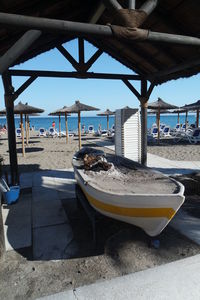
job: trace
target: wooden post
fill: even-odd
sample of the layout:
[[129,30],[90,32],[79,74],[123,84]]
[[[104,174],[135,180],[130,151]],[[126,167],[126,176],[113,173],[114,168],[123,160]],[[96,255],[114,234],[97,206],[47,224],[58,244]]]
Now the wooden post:
[[65,119],[66,133],[66,143],[68,143],[68,125],[67,114],[65,111]]
[[81,128],[80,115],[80,110],[78,113],[78,129],[79,143],[79,151],[81,148]]
[[199,125],[199,109],[197,109],[196,116],[196,126],[198,129]]
[[107,130],[109,130],[109,115],[107,115]]
[[141,162],[143,165],[147,165],[147,108],[148,104],[147,89],[147,81],[145,80],[141,80],[141,97],[139,98],[141,105]]
[[19,183],[18,166],[17,162],[16,141],[15,130],[14,109],[14,102],[12,93],[11,88],[12,88],[12,84],[10,76],[4,75],[2,78],[4,86],[5,93],[4,98],[5,98],[6,114],[7,119],[8,135],[8,142],[9,152],[10,166],[11,180],[11,184],[14,185]]
[[158,134],[158,142],[159,144],[160,136],[160,107],[158,107],[157,120]]
[[59,138],[61,138],[61,118],[59,113]]
[[179,113],[178,111],[178,117],[177,122],[179,125],[180,119]]
[[25,124],[26,138],[26,144],[28,147],[28,124],[27,119],[28,117],[25,113]]
[[24,114],[20,113],[20,121],[21,129],[22,143],[22,151],[23,157],[25,157],[25,153],[24,138],[24,134],[23,119],[23,115]]
[[27,116],[27,126],[28,132],[27,130],[28,136],[28,143],[29,145],[30,131],[30,123],[29,116]]

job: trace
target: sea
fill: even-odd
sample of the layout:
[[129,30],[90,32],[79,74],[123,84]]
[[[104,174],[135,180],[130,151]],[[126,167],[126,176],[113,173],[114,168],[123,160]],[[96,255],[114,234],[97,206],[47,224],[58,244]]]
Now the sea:
[[[43,116],[36,117],[36,116],[29,117],[30,123],[30,127],[34,126],[35,131],[40,129],[41,127],[46,129],[47,130],[52,126],[52,122],[55,121],[56,126],[55,126],[58,131],[59,126],[59,122],[58,117],[54,116],[43,117]],[[81,117],[81,126],[85,125],[85,129],[87,130],[89,125],[93,125],[94,126],[94,130],[97,131],[100,124],[102,129],[107,129],[107,118],[102,116],[96,116],[92,117],[90,116],[86,117],[85,116]],[[172,114],[174,115],[162,115],[160,119],[160,122],[170,126],[172,128],[176,127],[177,121],[177,115]],[[69,116],[68,119],[68,126],[69,130],[74,132],[77,131],[78,123],[78,118],[73,116]],[[156,116],[152,115],[148,116],[147,124],[148,128],[151,128],[152,124],[156,122]],[[195,114],[189,114],[188,116],[188,120],[189,124],[194,124],[196,118]],[[65,129],[65,119],[63,115],[61,118],[61,130],[64,131]],[[109,127],[112,128],[110,127],[115,123],[114,116],[110,116],[109,119]],[[15,117],[15,126],[17,129],[20,125],[20,119],[19,117]],[[0,125],[3,125],[2,126],[6,124],[6,118],[4,117],[0,117]],[[185,115],[183,114],[181,115],[180,116],[180,122],[181,124],[185,123]]]

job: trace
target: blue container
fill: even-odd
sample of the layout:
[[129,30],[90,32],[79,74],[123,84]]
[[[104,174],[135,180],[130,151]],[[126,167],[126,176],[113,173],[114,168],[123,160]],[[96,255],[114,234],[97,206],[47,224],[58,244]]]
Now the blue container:
[[5,198],[6,202],[8,205],[14,203],[18,200],[20,192],[20,186],[10,186],[10,190],[5,193]]

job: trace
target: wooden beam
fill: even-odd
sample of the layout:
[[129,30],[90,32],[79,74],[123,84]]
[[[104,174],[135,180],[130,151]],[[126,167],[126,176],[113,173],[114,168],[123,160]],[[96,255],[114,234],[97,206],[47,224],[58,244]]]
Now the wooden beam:
[[158,0],[147,0],[140,8],[140,10],[142,10],[148,15],[150,15],[152,12],[156,7],[158,3]]
[[17,162],[16,141],[15,131],[14,110],[14,104],[12,90],[12,85],[11,76],[7,73],[2,75],[3,84],[4,86],[5,94],[4,98],[5,98],[6,113],[8,130],[8,139],[9,155],[10,163],[11,183],[13,185],[18,184],[19,182],[18,166]]
[[69,61],[74,68],[74,69],[78,71],[79,70],[79,66],[78,63],[65,48],[61,45],[60,45],[58,46],[57,47],[57,48],[62,55]]
[[0,57],[0,74],[2,74],[24,53],[39,37],[41,35],[41,31],[39,30],[30,30],[24,34],[2,57]]
[[122,7],[118,2],[117,0],[103,0],[103,2],[107,8],[113,10],[117,10],[122,9]]
[[105,6],[101,1],[100,3],[93,14],[92,15],[89,19],[89,23],[95,24],[99,19],[105,10]]
[[[30,28],[39,29],[51,33],[56,32],[62,34],[69,33],[78,36],[95,36],[95,38],[109,37],[126,40],[130,42],[130,38],[131,32],[133,35],[133,39],[132,43],[139,41],[139,42],[143,41],[162,42],[168,43],[189,45],[196,46],[200,46],[200,38],[170,34],[156,32],[152,32],[144,29],[137,29],[132,32],[132,29],[127,36],[122,38],[120,33],[119,35],[117,29],[113,33],[114,27],[112,26],[104,25],[100,25],[83,23],[52,19],[26,16],[18,15],[14,14],[0,13],[0,24],[5,24],[10,26]],[[115,26],[116,27],[122,28],[119,26]]]
[[149,100],[149,98],[155,86],[155,83],[152,82],[150,85],[149,89],[147,90],[147,94],[146,95]]
[[78,40],[78,45],[79,61],[79,71],[84,71],[85,60],[84,45],[84,39],[79,37]]
[[9,70],[8,73],[13,76],[28,76],[47,77],[53,77],[64,78],[93,79],[104,79],[121,80],[125,79],[130,80],[141,80],[141,76],[137,75],[119,74],[101,73],[85,72],[87,73],[72,72],[54,71],[50,71],[30,70],[20,70],[12,69],[14,70]]
[[135,9],[136,4],[136,0],[129,0],[128,3],[128,8],[131,9]]
[[125,84],[137,98],[140,98],[141,96],[138,92],[127,79],[122,79],[122,80]]
[[142,80],[141,83],[141,97],[139,98],[141,105],[141,162],[143,165],[147,165],[147,105],[148,101],[147,92],[147,82],[146,80]]
[[85,64],[85,71],[88,71],[90,68],[94,63],[103,53],[103,51],[99,49],[92,55],[92,56]]
[[38,77],[36,76],[32,76],[27,80],[18,88],[16,92],[14,92],[13,96],[15,101],[21,93]]

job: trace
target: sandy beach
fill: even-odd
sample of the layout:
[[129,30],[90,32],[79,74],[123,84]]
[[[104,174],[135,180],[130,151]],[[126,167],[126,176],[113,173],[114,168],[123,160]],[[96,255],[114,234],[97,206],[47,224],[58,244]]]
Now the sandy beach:
[[[8,251],[0,265],[0,292],[2,299],[35,299],[35,298],[69,289],[75,289],[76,287],[95,282],[99,280],[104,280],[153,267],[177,260],[200,253],[200,246],[182,235],[169,226],[164,230],[160,236],[160,246],[158,250],[150,246],[150,240],[142,230],[134,226],[110,219],[106,218],[99,219],[97,228],[98,241],[95,249],[92,240],[91,225],[84,211],[80,210],[70,212],[64,201],[62,206],[64,207],[73,231],[74,237],[79,249],[75,257],[68,259],[44,261],[34,260],[32,256],[32,249],[28,248],[17,251]],[[17,139],[17,147],[19,168],[20,172],[27,172],[43,170],[64,169],[72,167],[71,161],[74,154],[78,148],[78,142],[77,138],[71,139],[67,145],[65,138],[38,138],[35,133],[31,135],[29,146],[26,147],[26,157],[22,157],[21,148],[21,140]],[[171,159],[188,160],[199,160],[200,145],[171,145],[169,141],[164,144],[152,145],[147,148],[149,152]],[[3,136],[0,141],[1,153],[3,156],[6,169],[9,163],[9,156],[6,136]],[[189,194],[186,199],[185,210],[193,214],[196,204],[199,200],[199,196],[194,197]],[[95,140],[91,137],[87,140],[83,140],[83,145],[88,145],[95,144]],[[199,217],[199,212],[195,211]]]

